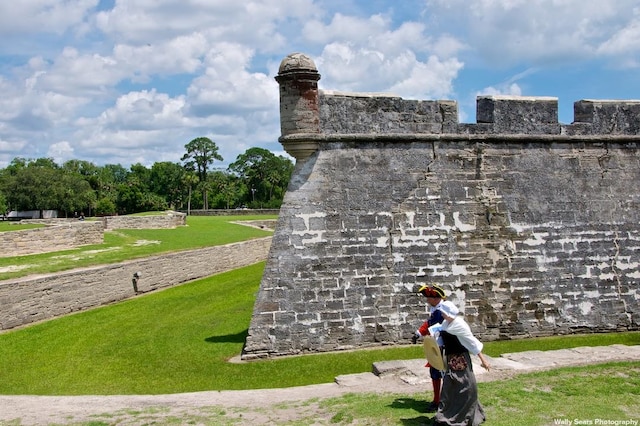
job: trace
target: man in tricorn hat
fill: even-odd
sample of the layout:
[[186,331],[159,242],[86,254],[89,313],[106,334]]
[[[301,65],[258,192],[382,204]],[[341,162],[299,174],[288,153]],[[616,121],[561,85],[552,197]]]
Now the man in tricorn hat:
[[[424,285],[418,289],[418,293],[425,297],[429,306],[429,317],[415,333],[411,340],[415,344],[419,338],[430,335],[429,328],[434,325],[442,323],[444,319],[441,312],[437,308],[446,297],[443,289],[436,285]],[[442,372],[428,364],[426,365],[430,367],[430,374],[432,381],[434,396],[433,401],[428,404],[427,411],[434,412],[437,410],[440,400],[442,380]]]

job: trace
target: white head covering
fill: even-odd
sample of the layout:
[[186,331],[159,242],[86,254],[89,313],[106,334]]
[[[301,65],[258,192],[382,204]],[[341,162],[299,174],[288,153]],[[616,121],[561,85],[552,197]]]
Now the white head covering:
[[437,309],[439,309],[443,314],[454,318],[458,315],[459,311],[459,310],[452,302],[448,301],[445,300],[438,304]]

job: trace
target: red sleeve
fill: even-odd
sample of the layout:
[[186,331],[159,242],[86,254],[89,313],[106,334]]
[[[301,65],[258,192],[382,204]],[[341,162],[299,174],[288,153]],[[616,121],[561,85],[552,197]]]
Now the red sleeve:
[[428,335],[430,334],[428,329],[429,325],[428,322],[424,322],[420,328],[419,327],[418,332],[423,336]]

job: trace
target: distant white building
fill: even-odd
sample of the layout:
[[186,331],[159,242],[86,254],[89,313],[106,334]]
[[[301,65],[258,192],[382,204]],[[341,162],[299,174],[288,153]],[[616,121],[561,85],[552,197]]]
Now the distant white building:
[[58,217],[57,210],[30,210],[26,211],[10,211],[6,217],[9,220],[32,219],[50,219]]

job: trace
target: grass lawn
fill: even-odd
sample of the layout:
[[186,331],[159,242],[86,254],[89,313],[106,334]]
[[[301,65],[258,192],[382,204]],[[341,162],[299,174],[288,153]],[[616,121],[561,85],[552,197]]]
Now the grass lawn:
[[[378,361],[422,358],[422,345],[409,345],[370,350],[292,357],[245,363],[228,362],[241,354],[264,266],[260,263],[107,306],[71,315],[0,334],[0,394],[11,395],[161,394],[213,390],[236,390],[287,387],[332,382],[337,375],[371,371],[372,363]],[[504,381],[479,384],[480,398],[484,405],[489,425],[552,425],[564,420],[593,424],[595,419],[621,421],[640,418],[640,365],[640,361],[571,368],[521,375]],[[188,217],[188,227],[172,230],[134,230],[108,232],[103,245],[64,252],[0,260],[0,267],[22,262],[31,266],[27,272],[60,270],[78,266],[113,262],[169,251],[189,249],[265,236],[271,232],[227,223],[234,220],[264,219],[264,217]],[[318,409],[310,417],[289,423],[303,425],[315,422],[319,413],[328,414],[329,421],[321,424],[430,425],[433,414],[423,412],[429,395],[419,392],[405,395],[356,394],[299,404],[318,404]],[[507,352],[619,344],[640,345],[640,332],[630,332],[542,338],[485,343],[485,353],[494,357]],[[220,414],[198,424],[228,424],[222,408]]]
[[[621,422],[631,419],[640,420],[640,362],[606,364],[582,367],[561,368],[554,371],[525,374],[506,380],[478,384],[480,400],[484,407],[487,419],[485,424],[493,426],[538,426],[559,424],[586,425],[603,424],[630,425],[634,423],[605,423],[606,421]],[[313,413],[316,417],[321,413],[330,419],[326,424],[407,425],[431,425],[435,413],[425,413],[427,395],[421,394],[404,395],[351,394],[343,397],[320,401],[320,412]],[[294,424],[311,424],[314,418],[309,417]]]
[[30,229],[41,228],[45,226],[40,224],[21,224],[20,222],[6,221],[0,221],[0,232],[4,232],[24,230]]
[[[209,390],[273,388],[332,382],[337,375],[370,371],[374,361],[423,358],[421,345],[409,345],[382,349],[293,357],[239,364],[227,362],[241,353],[264,266],[261,263],[108,306],[64,317],[0,334],[0,394],[76,395],[81,394],[158,394]],[[519,350],[537,349],[542,350],[587,345],[640,344],[640,333],[636,332],[486,343],[486,352],[492,356]]]
[[[235,221],[274,219],[278,216],[248,216],[187,216],[187,225],[173,229],[134,229],[106,231],[103,244],[85,246],[74,249],[41,254],[0,258],[0,280],[22,277],[30,274],[58,272],[74,268],[113,263],[174,251],[194,249],[237,242],[272,235],[272,231],[231,223]],[[14,226],[30,226],[28,225],[6,225],[10,230]]]

